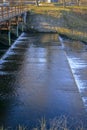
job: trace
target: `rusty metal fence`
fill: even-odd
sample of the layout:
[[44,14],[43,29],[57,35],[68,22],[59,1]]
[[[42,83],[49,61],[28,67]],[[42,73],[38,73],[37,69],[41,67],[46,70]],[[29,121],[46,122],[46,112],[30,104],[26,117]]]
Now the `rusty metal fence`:
[[25,12],[28,11],[28,6],[26,5],[16,5],[12,6],[0,6],[0,22],[2,22],[6,20],[8,20],[13,17],[20,15]]

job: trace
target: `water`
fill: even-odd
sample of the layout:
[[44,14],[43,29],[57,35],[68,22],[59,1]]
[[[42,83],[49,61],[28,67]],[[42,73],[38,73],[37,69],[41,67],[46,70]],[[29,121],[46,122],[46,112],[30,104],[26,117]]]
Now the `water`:
[[66,41],[64,42],[67,55],[67,58],[69,62],[70,66],[72,70],[73,75],[75,79],[77,86],[83,101],[84,107],[85,105],[85,109],[87,112],[87,45],[77,41],[69,42],[71,41]]
[[[85,56],[86,57],[86,51],[84,51],[86,47],[79,43],[78,44],[79,48],[77,47],[73,48],[74,44],[69,43],[68,41],[64,43],[64,41],[60,42],[57,34],[29,34],[23,33],[8,50],[6,53],[1,56],[0,65],[0,125],[5,125],[3,126],[8,127],[16,128],[20,123],[20,125],[32,128],[37,126],[40,119],[44,117],[47,121],[56,117],[61,117],[59,116],[64,115],[68,117],[72,117],[78,120],[81,119],[86,121],[87,114],[83,99],[81,96],[82,93],[79,91],[78,86],[76,80],[77,77],[75,77],[76,73],[74,75],[72,63],[69,61],[73,61],[73,57],[76,58],[83,58],[86,64],[86,58],[83,57]],[[75,72],[77,72],[77,67],[78,69],[80,68],[75,66]],[[80,69],[84,69],[84,64],[81,64],[82,68]],[[86,78],[86,74],[85,73],[84,78]],[[80,59],[80,61],[83,60],[83,59]],[[82,74],[79,71],[80,75]],[[84,62],[80,62],[80,63],[84,63]],[[82,79],[81,82],[83,82]]]
[[3,54],[7,51],[8,47],[9,46],[5,46],[0,43],[0,58],[1,58]]

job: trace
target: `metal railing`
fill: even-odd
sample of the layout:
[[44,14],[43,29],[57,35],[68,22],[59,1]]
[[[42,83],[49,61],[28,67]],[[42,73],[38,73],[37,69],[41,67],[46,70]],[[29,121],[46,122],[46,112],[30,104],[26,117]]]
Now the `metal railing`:
[[28,11],[28,6],[26,5],[15,5],[13,6],[0,6],[0,22],[2,22],[6,20],[10,20],[9,19],[18,15],[20,15],[25,12]]

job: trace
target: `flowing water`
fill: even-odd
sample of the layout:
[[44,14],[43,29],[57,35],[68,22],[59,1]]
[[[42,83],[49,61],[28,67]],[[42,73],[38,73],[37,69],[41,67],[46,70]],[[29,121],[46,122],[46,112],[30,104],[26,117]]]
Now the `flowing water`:
[[87,110],[87,45],[82,43],[83,42],[74,41],[70,42],[72,41],[64,41],[63,44],[67,54],[67,58],[71,68],[73,75],[77,85],[79,91],[83,101],[85,108],[86,112]]
[[56,34],[29,34],[23,33],[13,44],[8,50],[1,48],[0,53],[1,58],[0,61],[0,126],[5,125],[3,126],[9,127],[7,126],[14,128],[20,124],[20,125],[32,128],[33,127],[37,126],[40,119],[44,117],[47,121],[56,117],[63,115],[74,118],[78,120],[81,119],[86,121],[87,114],[86,109],[87,111],[87,91],[86,93],[87,87],[87,55],[86,46],[82,43],[75,41],[63,40]]

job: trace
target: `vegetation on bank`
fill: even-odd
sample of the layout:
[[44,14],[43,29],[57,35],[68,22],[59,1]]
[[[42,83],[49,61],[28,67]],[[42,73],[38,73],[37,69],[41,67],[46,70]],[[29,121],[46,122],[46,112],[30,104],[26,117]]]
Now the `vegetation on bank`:
[[57,32],[62,35],[64,35],[75,40],[79,40],[87,43],[87,6],[68,6],[65,8],[61,6],[58,6],[55,4],[56,5],[52,4],[40,4],[42,5],[38,7],[36,6],[29,6],[30,11],[31,13],[45,15],[47,17],[51,17],[55,20],[56,19],[60,20],[60,26],[55,27],[56,32]]
[[20,125],[15,128],[14,129],[11,127],[8,127],[6,128],[2,126],[1,128],[0,126],[0,130],[14,130],[15,129],[16,130],[87,130],[87,126],[85,126],[81,120],[79,122],[76,120],[72,118],[68,120],[69,119],[65,116],[61,116],[58,118],[54,118],[54,119],[49,121],[48,123],[45,118],[43,118],[39,121],[39,125],[38,123],[37,126],[33,128],[25,126],[22,126]]

